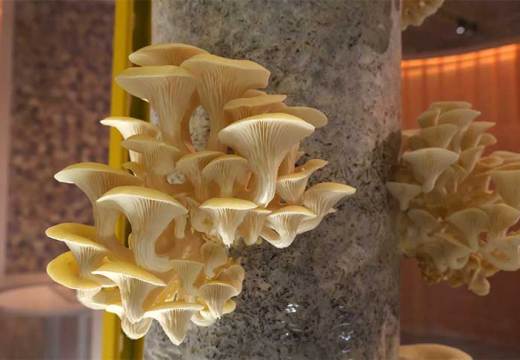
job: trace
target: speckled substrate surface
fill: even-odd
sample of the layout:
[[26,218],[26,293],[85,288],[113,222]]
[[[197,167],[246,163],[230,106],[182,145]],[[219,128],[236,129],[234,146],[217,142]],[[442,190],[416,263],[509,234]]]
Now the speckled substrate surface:
[[237,300],[237,310],[209,328],[192,327],[184,343],[178,347],[171,344],[158,326],[154,325],[145,342],[145,359],[293,360],[364,359],[395,359],[397,355],[399,312],[397,238],[393,235],[392,214],[395,210],[384,188],[397,155],[399,138],[400,76],[400,31],[398,1],[324,0],[283,1],[279,0],[176,1],[154,0],[153,5],[153,42],[185,42],[204,48],[215,54],[233,58],[249,58],[272,70],[270,92],[289,94],[289,103],[318,107],[328,115],[330,123],[304,142],[305,158],[320,158],[328,160],[330,164],[313,180],[345,182],[358,188],[357,194],[340,205],[337,213],[330,216],[316,229],[299,237],[291,247],[279,250],[267,245],[235,250],[246,270],[245,288]]

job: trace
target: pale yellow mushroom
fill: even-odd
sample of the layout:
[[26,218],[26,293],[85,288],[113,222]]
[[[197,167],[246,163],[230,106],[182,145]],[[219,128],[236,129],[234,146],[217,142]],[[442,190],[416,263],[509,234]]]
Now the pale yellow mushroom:
[[493,240],[484,248],[483,254],[483,258],[498,269],[508,271],[516,271],[520,269],[520,235],[518,233]]
[[144,167],[144,172],[163,176],[167,175],[175,170],[175,162],[181,157],[182,153],[176,147],[163,142],[151,137],[143,135],[135,135],[123,141],[121,145],[127,149],[142,155],[142,164]]
[[161,327],[172,343],[178,346],[183,342],[189,327],[190,320],[194,314],[203,309],[202,305],[196,303],[176,302],[170,302],[161,304],[147,310],[146,316],[154,319],[158,321]]
[[119,290],[115,287],[115,283],[114,286],[94,289],[77,289],[77,300],[87,307],[91,309],[98,310],[105,310],[109,305],[116,304],[120,304],[121,302]]
[[430,147],[447,148],[451,141],[455,135],[459,130],[458,126],[451,124],[441,124],[443,125],[434,126],[421,129],[419,133],[409,141],[413,141],[414,138],[418,138],[420,141],[424,142],[424,147]]
[[248,212],[257,207],[255,203],[246,200],[234,198],[211,198],[203,203],[200,208],[207,212],[213,218],[214,228],[213,230],[225,246],[232,246],[235,241],[238,227],[242,222]]
[[[160,130],[152,124],[148,122],[130,117],[117,116],[113,116],[104,119],[100,121],[101,124],[107,126],[117,129],[123,138],[125,140],[132,136],[139,135],[143,135],[151,137],[156,138],[160,137]],[[131,161],[136,162],[140,162],[140,155],[133,151],[129,151],[129,156]]]
[[481,233],[489,229],[489,215],[484,211],[477,208],[467,208],[455,212],[446,217],[447,221],[452,224],[460,231],[463,233],[468,244],[473,251],[477,251],[479,247],[479,237]]
[[409,152],[405,152],[402,156],[402,159],[410,166],[414,176],[422,185],[423,192],[427,193],[433,190],[436,181],[443,171],[458,160],[458,154],[448,150],[440,148],[426,148]]
[[470,109],[471,107],[471,103],[462,101],[437,101],[439,102],[434,102],[430,105],[429,109],[438,109],[442,113],[452,110],[457,109]]
[[496,187],[497,192],[501,197],[505,203],[515,208],[520,208],[520,170],[502,170],[500,171],[495,171],[491,172],[492,180]]
[[211,281],[199,287],[199,296],[203,299],[207,306],[211,315],[215,318],[219,319],[224,313],[224,305],[233,297],[239,294],[238,290],[232,285],[224,282],[216,281]]
[[186,260],[182,259],[172,260],[172,268],[175,273],[179,278],[182,291],[189,296],[196,296],[196,290],[194,286],[194,283],[202,270],[205,264],[197,261]]
[[465,353],[455,348],[436,344],[416,344],[414,345],[401,345],[399,348],[399,360],[472,360],[472,357]]
[[475,147],[466,149],[459,154],[459,162],[464,169],[469,173],[473,171],[477,163],[480,159],[485,148],[484,146],[477,146]]
[[[205,327],[211,326],[215,323],[217,319],[207,307],[202,310],[191,318],[192,322],[198,326]],[[229,300],[223,305],[222,316],[233,312],[236,308],[236,304],[233,300]]]
[[257,243],[261,240],[260,236],[268,215],[273,211],[261,208],[257,208],[248,212],[239,228],[239,232],[244,241],[245,244],[249,246],[253,245]]
[[520,162],[520,153],[510,152],[512,151],[505,151],[501,150],[499,151],[495,151],[491,154],[502,159],[505,163],[516,162]]
[[218,184],[219,192],[218,196],[223,197],[232,197],[235,193],[235,184],[242,184],[244,188],[249,173],[249,169],[247,160],[237,155],[229,154],[231,155],[222,155],[210,161],[203,169],[201,173],[204,186],[208,186],[214,183]]
[[109,209],[100,209],[96,202],[99,197],[116,186],[135,185],[141,185],[144,181],[124,171],[114,169],[105,164],[85,162],[71,165],[54,175],[57,181],[74,184],[80,188],[86,195],[92,204],[98,240],[110,249],[117,249],[124,252],[119,242],[115,239],[114,230],[117,219],[117,213]]
[[[437,125],[439,114],[440,116],[440,109],[432,109],[426,111],[420,115],[419,115],[417,119],[416,119],[421,128],[427,128],[432,127]],[[408,130],[404,130],[403,132],[410,131]],[[415,129],[411,129],[412,131]],[[417,132],[419,131],[414,131]]]
[[[91,271],[98,267],[102,260],[109,250],[103,245],[96,241],[96,231],[95,227],[76,223],[62,223],[49,228],[44,232],[47,236],[53,239],[64,242],[73,254],[77,261],[79,268],[79,274],[83,277],[92,278]],[[103,278],[98,279],[103,281]]]
[[207,190],[202,181],[202,169],[212,160],[224,154],[216,151],[200,151],[198,152],[192,153],[185,155],[178,160],[176,166],[177,170],[183,174],[187,178],[194,188],[194,194],[197,201],[204,201],[207,197]]
[[327,165],[327,161],[318,159],[311,159],[301,166],[295,169],[296,172],[278,177],[276,187],[278,195],[288,204],[297,204],[301,203],[302,197],[307,185],[309,179],[313,173]]
[[232,100],[225,104],[224,109],[225,115],[229,118],[229,122],[233,122],[252,116],[264,113],[272,113],[284,108],[283,102],[286,98],[286,95],[272,94],[265,94],[252,97],[238,98]]
[[193,74],[198,80],[197,90],[200,97],[201,104],[208,114],[210,119],[210,131],[207,148],[211,150],[223,150],[224,148],[218,141],[217,134],[227,125],[224,113],[224,107],[229,101],[240,97],[246,90],[251,89],[264,88],[267,86],[270,72],[260,65],[254,62],[246,60],[234,60],[208,54],[201,54],[190,58],[182,63],[182,67],[186,69]]
[[180,43],[166,43],[162,44],[154,44],[141,48],[129,55],[129,60],[133,63],[140,66],[149,66],[172,65],[179,66],[186,60],[196,55],[206,53],[207,51],[191,45]]
[[280,164],[291,148],[313,132],[315,128],[308,123],[291,115],[276,113],[253,116],[236,122],[219,131],[219,138],[222,143],[229,146],[249,161],[249,165],[255,177],[254,201],[261,206],[267,206],[274,196],[276,191],[276,180]]
[[181,217],[187,213],[187,209],[182,206],[178,201],[168,195],[156,190],[142,187],[128,186],[115,188],[103,195],[97,202],[102,206],[108,208],[116,209],[124,214],[131,224],[132,231],[129,237],[129,247],[133,251],[136,263],[146,269],[161,272],[168,271],[171,267],[171,261],[166,257],[157,255],[155,247],[158,238],[172,220],[177,217]]
[[503,203],[495,204],[482,206],[482,210],[483,210],[488,214],[489,218],[489,229],[487,238],[490,241],[501,238],[505,236],[509,228],[514,225],[519,221],[520,217],[520,210]]
[[481,135],[478,144],[480,146],[489,146],[493,145],[497,143],[497,138],[493,135],[489,133],[485,133]]
[[267,95],[268,94],[264,91],[256,89],[247,89],[241,96],[241,98],[247,98],[259,96],[263,95]]
[[429,212],[425,210],[421,209],[410,209],[406,214],[412,222],[419,230],[421,237],[428,236],[436,230],[441,227],[439,220]]
[[200,250],[202,259],[205,264],[204,269],[206,276],[210,278],[214,276],[214,271],[218,268],[223,265],[227,262],[227,256],[225,247],[223,245],[213,242],[207,242],[203,245],[202,245]]
[[139,321],[143,318],[145,311],[143,306],[147,297],[154,288],[167,286],[165,282],[150,272],[132,263],[114,260],[110,259],[93,272],[93,274],[105,276],[112,280],[119,288],[124,315],[133,323]]
[[477,146],[481,138],[482,134],[494,126],[496,124],[492,122],[481,121],[477,121],[470,124],[463,136],[461,144],[462,149],[474,148],[473,147]]
[[241,265],[237,264],[233,264],[228,267],[221,270],[215,278],[215,281],[223,282],[231,285],[240,293],[242,290],[242,286],[245,276],[245,270]]
[[437,233],[431,238],[435,241],[431,241],[423,245],[428,249],[428,254],[432,259],[435,265],[440,272],[443,272],[449,269],[457,270],[463,268],[468,261],[471,254],[471,249],[452,235],[447,233]]
[[99,289],[101,285],[95,279],[81,276],[78,263],[73,253],[69,251],[61,254],[49,262],[46,269],[47,273],[52,280],[61,285],[70,289],[81,290],[95,290]]
[[305,221],[309,221],[316,218],[316,214],[302,206],[291,205],[273,211],[267,218],[265,225],[268,229],[274,230],[274,232],[265,229],[262,233],[262,237],[269,243],[277,248],[286,248],[292,244],[299,230],[301,224]]
[[388,190],[393,197],[399,201],[401,211],[404,211],[408,209],[410,202],[420,194],[422,193],[422,187],[418,185],[414,184],[403,183],[395,182],[387,182],[386,186]]
[[309,231],[317,227],[324,217],[333,211],[335,205],[344,197],[353,195],[356,191],[356,189],[350,186],[344,184],[329,182],[325,182],[314,185],[304,193],[303,201],[303,205],[315,214],[317,214],[315,218],[306,220],[302,222],[298,230],[298,233]]
[[128,68],[116,77],[116,82],[125,90],[131,94],[144,100],[149,102],[152,108],[157,112],[162,136],[164,141],[174,146],[184,152],[189,151],[189,139],[185,139],[185,130],[189,117],[196,106],[196,87],[197,81],[189,72],[182,68],[175,66],[166,65],[164,66],[156,66]]

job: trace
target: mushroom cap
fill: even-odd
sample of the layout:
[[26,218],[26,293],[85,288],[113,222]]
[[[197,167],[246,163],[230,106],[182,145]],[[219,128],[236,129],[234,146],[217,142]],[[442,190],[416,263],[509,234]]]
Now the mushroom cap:
[[219,318],[223,315],[224,311],[224,307],[227,301],[231,298],[238,295],[239,293],[235,287],[227,283],[216,281],[211,281],[199,287],[199,294],[201,298],[205,301],[211,313],[215,318]]
[[225,104],[224,111],[226,113],[235,121],[251,116],[263,113],[276,111],[283,107],[282,103],[286,99],[286,95],[272,94],[265,94],[252,97],[238,98],[232,100]]
[[442,112],[444,112],[456,109],[470,109],[472,105],[468,102],[462,101],[437,101],[439,102],[434,102],[431,104],[429,109],[438,109]]
[[157,304],[147,309],[146,314],[148,316],[153,317],[153,316],[174,310],[184,310],[201,311],[204,307],[203,305],[195,303],[181,302],[167,302],[165,303]]
[[213,277],[214,273],[214,270],[223,265],[227,262],[227,256],[225,247],[220,244],[213,242],[206,242],[200,249],[201,257],[205,264],[204,270],[207,277]]
[[113,127],[117,129],[122,135],[123,139],[127,139],[131,136],[138,135],[146,135],[152,137],[157,137],[160,133],[159,129],[152,124],[148,122],[138,119],[130,117],[118,116],[112,116],[104,119],[99,122],[103,125]]
[[91,279],[80,277],[78,264],[73,254],[69,251],[61,254],[48,263],[46,271],[50,278],[61,285],[71,289],[82,290],[86,290],[100,288],[100,284]]
[[172,65],[178,66],[188,59],[198,54],[207,53],[207,51],[194,46],[181,43],[166,43],[162,44],[154,44],[141,48],[129,55],[129,60],[133,63],[140,66],[149,66]]
[[159,175],[166,175],[174,171],[175,167],[175,161],[179,159],[182,155],[182,152],[174,146],[145,135],[135,135],[123,141],[121,145],[129,150],[134,151],[143,155],[145,165],[152,171]]
[[472,360],[471,356],[455,348],[442,345],[432,344],[416,344],[414,345],[401,345],[399,349],[399,359],[402,360],[467,360]]
[[141,185],[143,181],[123,170],[114,169],[107,165],[98,163],[86,162],[71,165],[55,174],[55,179],[61,182],[75,184],[83,191],[93,203],[103,194],[107,191],[116,186],[123,185]]
[[497,191],[505,203],[515,208],[520,209],[520,170],[501,170],[491,172],[492,179],[495,184]]
[[205,184],[207,187],[211,182],[215,182],[219,185],[220,191],[220,196],[225,197],[233,196],[233,188],[236,181],[243,183],[245,188],[246,177],[249,172],[248,164],[247,160],[237,155],[231,154],[220,156],[210,161],[202,170],[201,174]]
[[[426,128],[436,126],[438,121],[438,118],[440,114],[440,110],[438,109],[431,109],[426,111],[419,115],[417,119],[416,119],[421,128]],[[403,132],[408,131],[413,131],[417,129],[408,129],[403,131]]]
[[250,201],[242,199],[234,198],[211,198],[206,201],[200,205],[200,208],[205,209],[211,210],[213,209],[217,210],[221,209],[238,210],[249,210],[257,208],[256,204]]
[[311,124],[316,128],[320,128],[326,126],[328,122],[327,116],[322,112],[314,108],[301,106],[284,106],[283,108],[278,110],[279,112],[289,114],[297,117]]
[[302,206],[293,205],[289,205],[274,211],[267,217],[266,226],[276,232],[276,235],[270,231],[265,229],[262,233],[263,238],[272,245],[278,248],[285,248],[291,245],[297,235],[300,225],[302,222],[316,218],[317,214]]
[[480,112],[472,109],[462,108],[458,108],[456,109],[448,110],[440,114],[438,121],[438,125],[447,124],[451,124],[455,125],[461,129],[466,130],[476,117],[477,118],[481,113]]
[[182,172],[188,172],[194,165],[199,169],[203,167],[212,160],[217,157],[218,157],[224,154],[218,151],[205,150],[187,154],[180,158],[177,163],[177,168]]
[[218,281],[230,284],[240,293],[242,290],[242,284],[245,277],[245,270],[241,265],[237,264],[233,264],[219,272],[214,281]]
[[450,143],[455,135],[459,130],[458,126],[451,124],[441,124],[441,125],[429,127],[420,130],[419,134],[415,136],[425,143],[426,147],[432,147],[447,148]]
[[400,205],[400,210],[403,211],[408,209],[410,201],[416,197],[422,192],[422,188],[418,185],[405,183],[395,182],[387,182],[386,186],[391,195],[398,200]]
[[62,223],[48,228],[45,232],[46,235],[51,238],[58,241],[74,243],[76,245],[86,247],[90,247],[96,250],[103,251],[107,251],[106,247],[96,241],[96,228],[93,226],[75,223]]
[[195,84],[195,79],[188,71],[178,66],[166,65],[162,66],[132,67],[126,69],[118,75],[116,77],[116,82],[124,89],[132,95],[147,101],[151,100],[153,96],[157,96],[157,89],[167,85],[171,81],[177,81],[176,79],[182,80]]
[[113,275],[121,275],[130,278],[138,280],[157,286],[166,286],[166,283],[155,275],[148,271],[132,263],[113,259],[108,259],[110,260],[106,261],[93,272],[93,274],[106,276],[109,277]]
[[281,196],[283,200],[291,204],[299,203],[304,192],[310,177],[315,171],[322,168],[327,165],[327,161],[319,159],[311,159],[301,166],[295,169],[295,172],[290,174],[279,176],[277,180],[277,193]]

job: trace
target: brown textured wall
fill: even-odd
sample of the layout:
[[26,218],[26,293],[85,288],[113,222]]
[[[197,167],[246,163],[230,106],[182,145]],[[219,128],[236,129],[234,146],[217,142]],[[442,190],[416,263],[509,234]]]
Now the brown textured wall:
[[56,255],[65,250],[62,244],[47,239],[42,231],[50,225],[65,221],[88,223],[91,219],[91,209],[85,197],[73,186],[60,184],[53,180],[53,174],[69,164],[81,161],[107,161],[108,131],[97,122],[109,113],[112,47],[113,1],[16,1],[15,6],[15,15],[13,47],[13,58],[11,138],[11,155],[9,169],[8,225],[6,271],[12,273],[43,271],[47,262]]

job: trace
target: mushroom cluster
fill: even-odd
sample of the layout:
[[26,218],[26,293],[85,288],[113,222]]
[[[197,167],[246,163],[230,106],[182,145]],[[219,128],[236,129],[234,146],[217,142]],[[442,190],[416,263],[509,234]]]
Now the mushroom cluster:
[[515,226],[520,218],[520,154],[506,151],[495,151],[487,154],[485,148],[496,143],[496,138],[487,131],[495,125],[491,122],[474,120],[481,114],[471,108],[471,104],[464,102],[438,102],[432,104],[429,109],[418,117],[419,129],[405,130],[402,134],[402,151],[399,165],[394,181],[387,183],[388,190],[400,203],[399,225],[401,250],[407,256],[416,258],[424,278],[430,282],[448,281],[451,286],[467,285],[468,289],[478,295],[487,295],[491,289],[487,278],[501,270],[512,271],[520,270],[520,233],[516,232]]
[[[301,164],[296,164],[301,155],[300,142],[328,122],[326,116],[316,109],[284,104],[285,95],[273,95],[257,90],[268,85],[269,71],[253,61],[227,59],[186,44],[163,44],[145,47],[130,55],[130,60],[139,67],[128,68],[116,77],[116,82],[130,94],[149,102],[158,119],[157,125],[129,117],[110,117],[100,121],[104,125],[117,129],[123,137],[122,146],[129,151],[129,160],[120,170],[98,163],[82,163],[69,166],[55,175],[57,181],[75,184],[87,195],[93,207],[94,226],[72,223],[59,224],[46,230],[49,237],[64,242],[71,249],[50,262],[46,271],[56,282],[77,291],[78,299],[89,308],[109,311],[120,316],[123,331],[132,339],[145,336],[153,319],[157,320],[171,341],[178,345],[183,341],[190,324],[209,326],[222,316],[233,311],[236,305],[233,299],[241,292],[245,273],[238,260],[228,256],[229,248],[242,243],[249,246],[265,241],[278,248],[289,247],[298,234],[314,229],[342,198],[354,193],[355,189],[347,185],[328,182],[306,187],[314,172],[326,165],[326,161],[313,159]],[[199,106],[208,114],[210,131],[205,147],[197,150],[193,143],[190,122]],[[114,229],[122,214],[131,227],[125,246]]]
[[441,7],[445,0],[402,0],[401,7],[401,27],[403,31],[410,25],[415,26],[421,26],[424,20],[428,17],[432,15]]

